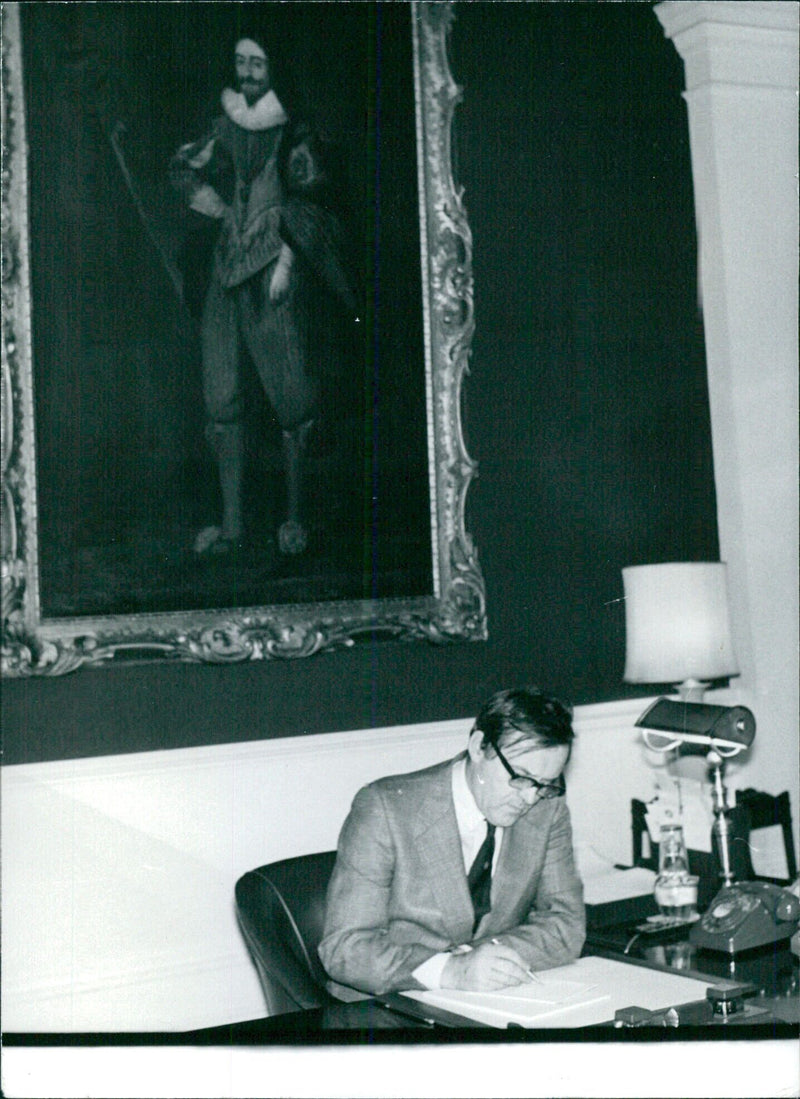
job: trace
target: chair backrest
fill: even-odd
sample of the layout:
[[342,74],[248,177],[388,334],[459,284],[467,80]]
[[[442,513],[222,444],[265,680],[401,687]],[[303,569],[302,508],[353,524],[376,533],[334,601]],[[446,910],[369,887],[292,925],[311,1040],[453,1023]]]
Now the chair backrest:
[[751,832],[773,826],[779,826],[782,832],[786,861],[787,881],[794,881],[797,876],[797,864],[794,843],[790,798],[787,790],[775,796],[748,788],[737,791],[737,806],[743,807],[747,814]]
[[329,851],[278,861],[248,872],[238,880],[235,891],[237,913],[239,924],[259,976],[269,1015],[322,1006],[337,1002],[325,988],[326,976],[318,957],[317,950],[323,931],[327,886],[333,870],[336,852]]

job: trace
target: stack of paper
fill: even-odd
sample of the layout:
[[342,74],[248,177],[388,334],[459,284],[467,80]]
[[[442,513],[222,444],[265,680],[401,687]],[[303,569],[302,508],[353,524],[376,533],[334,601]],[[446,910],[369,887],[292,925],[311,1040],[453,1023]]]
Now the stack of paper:
[[564,978],[561,970],[550,970],[537,975],[539,981],[491,992],[440,990],[420,992],[408,990],[405,995],[487,1024],[503,1027],[512,1022],[527,1027],[540,1025],[545,1017],[566,1013],[574,1008],[610,1000],[609,994],[584,981]]
[[640,867],[619,870],[612,862],[589,845],[575,845],[575,855],[578,871],[584,885],[584,902],[588,905],[605,904],[645,895],[652,895],[656,876],[653,871]]
[[[580,1027],[609,1023],[618,1009],[635,1006],[654,1011],[674,1005],[703,1000],[709,979],[686,976],[590,955],[568,965],[537,973],[541,982],[485,993],[452,990],[406,991],[403,995],[491,1026],[502,1027],[515,1023],[524,1027]],[[730,983],[721,978],[712,983],[726,985]]]

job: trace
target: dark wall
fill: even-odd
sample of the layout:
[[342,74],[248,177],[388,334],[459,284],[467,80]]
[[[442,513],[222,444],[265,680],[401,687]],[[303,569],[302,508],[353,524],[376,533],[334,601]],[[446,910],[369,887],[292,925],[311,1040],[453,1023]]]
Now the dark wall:
[[6,681],[3,685],[5,763],[186,746],[454,718],[473,714],[488,693],[499,687],[535,681],[580,704],[637,693],[621,683],[624,649],[621,567],[662,560],[716,559],[718,550],[702,330],[696,304],[696,242],[681,64],[648,4],[458,4],[451,51],[454,77],[465,88],[454,134],[455,175],[464,188],[473,236],[477,328],[463,402],[467,446],[481,469],[467,503],[467,528],[475,539],[486,581],[490,640],[444,648],[388,642],[286,663],[262,662],[232,667],[159,664],[101,668],[51,680]]

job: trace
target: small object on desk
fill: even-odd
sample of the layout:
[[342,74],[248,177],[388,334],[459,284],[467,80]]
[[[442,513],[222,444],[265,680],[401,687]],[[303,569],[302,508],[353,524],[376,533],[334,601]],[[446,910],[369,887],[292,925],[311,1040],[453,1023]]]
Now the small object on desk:
[[614,1028],[656,1027],[671,1028],[734,1024],[744,1022],[765,1022],[769,1016],[767,1010],[744,1003],[744,999],[755,991],[744,986],[725,988],[714,986],[707,989],[705,1000],[672,1005],[664,1009],[648,1010],[634,1005],[616,1010],[613,1022]]
[[691,927],[699,918],[699,914],[695,913],[693,916],[686,918],[664,916],[660,914],[648,917],[643,923],[636,925],[636,930],[646,934],[652,934],[671,929]]
[[649,918],[646,922],[635,925],[633,932],[628,939],[623,950],[623,954],[628,955],[635,944],[640,940],[649,940],[648,945],[658,942],[666,943],[675,941],[676,936],[680,937],[685,930],[693,926],[694,920],[674,919],[657,915]]
[[699,876],[690,874],[687,852],[682,825],[677,823],[661,825],[659,841],[659,872],[654,884],[654,896],[662,916],[673,919],[688,919],[696,917]]
[[614,1028],[633,1027],[637,1027],[653,1024],[655,1013],[646,1009],[636,1006],[630,1006],[616,1011],[614,1017]]
[[685,874],[681,876],[668,877],[660,874],[656,880],[654,894],[662,916],[671,920],[691,921],[697,918],[697,901],[699,876]]
[[744,1010],[744,999],[756,995],[758,991],[755,987],[747,985],[734,985],[732,986],[712,986],[707,989],[706,998],[711,1005],[715,1015],[726,1017]]

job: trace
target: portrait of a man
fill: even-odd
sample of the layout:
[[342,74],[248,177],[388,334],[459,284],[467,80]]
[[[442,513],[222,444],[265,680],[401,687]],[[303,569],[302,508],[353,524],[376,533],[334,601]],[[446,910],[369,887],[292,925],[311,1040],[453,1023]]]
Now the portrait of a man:
[[409,6],[337,5],[182,4],[112,5],[32,5],[22,13],[29,140],[34,361],[37,423],[42,616],[53,619],[432,595],[433,589],[413,72]]
[[[278,530],[279,552],[296,555],[306,550],[308,538],[301,511],[301,481],[308,436],[314,425],[320,385],[318,375],[326,357],[320,345],[328,319],[325,290],[353,315],[355,298],[337,255],[338,225],[325,203],[326,173],[320,142],[306,125],[293,125],[272,88],[268,55],[259,41],[243,37],[235,45],[235,67],[239,90],[224,89],[221,114],[209,134],[180,147],[171,167],[175,186],[184,193],[191,209],[221,223],[202,316],[203,389],[208,420],[208,437],[217,464],[222,502],[221,524],[204,528],[195,539],[197,555],[234,553],[244,539],[243,492],[244,452],[240,355],[246,348],[281,428],[286,468],[286,516]],[[228,202],[219,192],[226,188]]]

